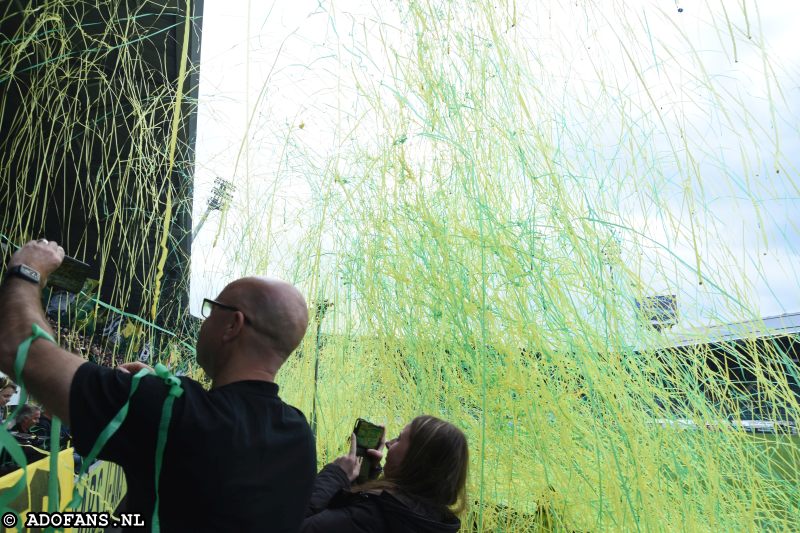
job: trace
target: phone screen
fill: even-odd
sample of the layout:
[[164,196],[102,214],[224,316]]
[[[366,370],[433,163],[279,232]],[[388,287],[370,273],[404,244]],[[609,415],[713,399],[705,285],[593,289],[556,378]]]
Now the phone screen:
[[354,431],[356,435],[357,443],[357,448],[372,449],[376,449],[384,432],[384,427],[373,424],[363,419],[358,419]]
[[82,289],[85,281],[90,273],[91,269],[90,265],[69,256],[65,256],[60,267],[48,276],[48,285],[53,286],[67,290],[68,292],[77,293]]

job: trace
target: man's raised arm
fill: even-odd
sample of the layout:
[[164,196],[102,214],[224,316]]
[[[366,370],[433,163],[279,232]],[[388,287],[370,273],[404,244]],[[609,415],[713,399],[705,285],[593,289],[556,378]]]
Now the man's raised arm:
[[[41,239],[29,242],[14,253],[8,265],[8,271],[17,270],[15,274],[7,275],[0,286],[0,369],[18,382],[23,382],[28,391],[50,411],[63,420],[65,424],[69,424],[69,400],[70,388],[76,369],[86,361],[45,339],[37,339],[31,344],[21,378],[13,371],[19,345],[33,334],[33,324],[36,324],[49,334],[53,335],[41,306],[41,288],[45,286],[47,278],[62,262],[65,251],[56,243]],[[41,277],[38,283],[34,281],[37,273]]]

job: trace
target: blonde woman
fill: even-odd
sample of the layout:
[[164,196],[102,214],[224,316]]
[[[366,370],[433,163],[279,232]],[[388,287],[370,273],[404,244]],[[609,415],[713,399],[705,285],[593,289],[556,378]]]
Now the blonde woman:
[[7,416],[7,405],[18,389],[17,385],[6,376],[2,376],[0,379],[0,423],[4,423]]
[[[406,425],[399,435],[385,444],[387,448],[383,476],[373,481],[351,487],[351,483],[357,478],[361,466],[353,441],[350,453],[337,459],[322,470],[317,477],[311,499],[300,533],[319,533],[335,531],[339,533],[395,533],[413,531],[429,533],[445,533],[458,531],[461,523],[455,515],[464,508],[468,458],[467,438],[462,431],[449,422],[430,416],[419,416]],[[377,449],[367,451],[375,459],[381,459],[382,442]]]

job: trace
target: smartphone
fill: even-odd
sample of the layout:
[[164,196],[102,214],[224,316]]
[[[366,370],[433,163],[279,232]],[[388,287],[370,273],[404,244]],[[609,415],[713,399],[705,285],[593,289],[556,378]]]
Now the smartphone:
[[353,431],[356,436],[356,456],[366,457],[362,463],[357,482],[362,483],[368,480],[370,470],[372,466],[372,461],[370,461],[366,454],[366,449],[376,449],[378,446],[384,434],[384,428],[380,426],[360,418],[357,420]]
[[48,285],[64,289],[72,293],[76,293],[80,292],[91,270],[90,265],[74,258],[69,256],[65,256],[60,266],[48,276]]
[[354,431],[357,441],[357,455],[362,456],[365,454],[367,449],[376,449],[384,432],[384,428],[380,426],[360,418],[356,420]]

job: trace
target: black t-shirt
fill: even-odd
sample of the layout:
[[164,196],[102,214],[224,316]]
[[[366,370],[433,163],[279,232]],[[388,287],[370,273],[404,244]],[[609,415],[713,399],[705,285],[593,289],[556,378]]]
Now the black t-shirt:
[[[183,395],[175,399],[165,448],[159,485],[159,518],[162,531],[232,531],[295,532],[299,529],[315,478],[316,460],[314,439],[303,413],[279,399],[277,384],[261,381],[241,381],[206,391],[196,381],[181,377]],[[155,456],[159,423],[168,388],[163,379],[150,374],[142,378],[132,398],[127,418],[100,453],[99,458],[120,464],[125,472],[128,488],[126,512],[141,513],[149,527],[155,502]],[[75,448],[82,455],[87,455],[101,432],[127,400],[133,375],[85,362],[75,373],[70,392],[70,416]]]

